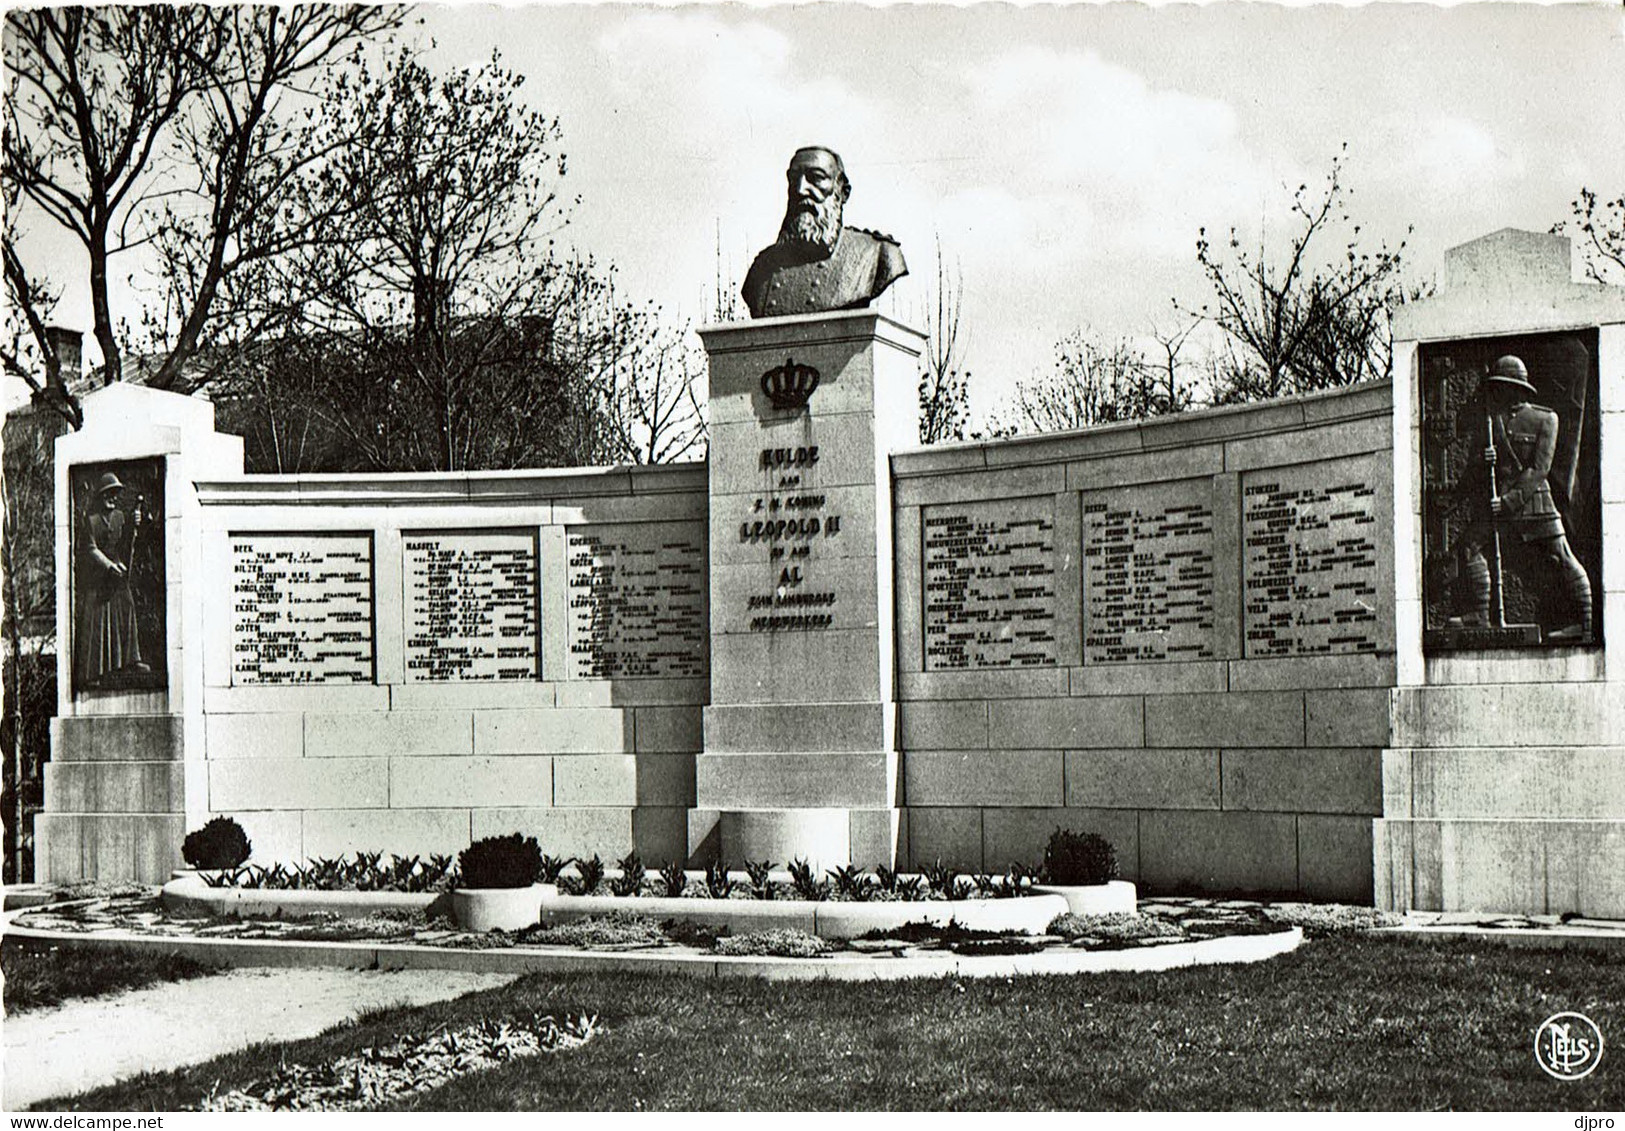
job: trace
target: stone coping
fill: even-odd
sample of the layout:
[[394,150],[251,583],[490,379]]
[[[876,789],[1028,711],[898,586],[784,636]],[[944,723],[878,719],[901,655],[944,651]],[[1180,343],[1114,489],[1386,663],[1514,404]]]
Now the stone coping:
[[[844,938],[918,922],[944,926],[953,921],[966,929],[1041,934],[1056,917],[1077,908],[1069,895],[1035,889],[1039,894],[1002,899],[899,901],[720,900],[656,897],[575,896],[557,894],[544,887],[538,890],[538,918],[545,922],[565,922],[621,910],[658,919],[675,919],[742,930],[793,928],[827,938]],[[237,917],[299,918],[326,915],[363,916],[394,911],[450,912],[450,893],[411,893],[291,890],[209,886],[200,876],[189,872],[162,885],[162,901],[168,910]],[[1135,906],[1135,887],[1128,882],[1099,885],[1097,906],[1087,913],[1132,912]]]
[[134,952],[181,954],[203,962],[235,967],[270,967],[423,968],[489,973],[578,972],[672,973],[702,977],[758,977],[770,980],[892,980],[949,976],[980,977],[1158,971],[1205,964],[1256,962],[1295,950],[1304,940],[1300,927],[1264,935],[1240,935],[1118,951],[1050,950],[1023,955],[975,956],[943,954],[888,956],[840,953],[818,958],[732,957],[672,945],[657,952],[612,952],[526,946],[486,950],[466,950],[374,942],[286,942],[145,935],[128,931],[105,931],[92,934],[9,925],[7,934],[66,947],[103,947]]

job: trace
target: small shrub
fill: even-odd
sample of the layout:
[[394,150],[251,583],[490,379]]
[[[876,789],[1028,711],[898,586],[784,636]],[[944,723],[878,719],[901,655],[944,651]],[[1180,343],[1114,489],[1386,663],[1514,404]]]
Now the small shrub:
[[1056,828],[1046,847],[1042,869],[1047,882],[1064,886],[1082,886],[1102,884],[1117,879],[1119,872],[1115,850],[1109,841],[1094,833],[1080,834],[1068,829]]
[[684,919],[665,920],[661,926],[666,939],[675,944],[706,950],[712,949],[717,939],[729,934],[729,927],[698,923]]
[[834,869],[830,869],[827,874],[833,882],[836,893],[845,898],[861,901],[867,897],[872,882],[858,866],[849,863]]
[[708,894],[715,899],[727,899],[735,889],[735,882],[729,875],[730,867],[728,862],[719,858],[708,865],[705,871],[705,883]]
[[715,949],[718,954],[737,956],[818,957],[830,954],[834,947],[826,940],[791,927],[751,932],[742,935],[721,937],[716,940]]
[[306,874],[308,884],[315,890],[337,890],[343,886],[347,868],[343,858],[318,858],[309,862]]
[[622,874],[610,883],[612,893],[617,896],[635,896],[640,892],[646,872],[645,868],[638,854],[634,849],[619,860],[617,865]]
[[1270,922],[1289,927],[1294,926],[1301,927],[1307,936],[1318,937],[1349,931],[1362,931],[1394,926],[1403,922],[1403,916],[1373,908],[1335,904],[1282,903],[1264,906],[1263,914]]
[[1089,937],[1108,942],[1133,942],[1141,939],[1181,937],[1183,933],[1178,926],[1159,918],[1132,913],[1117,913],[1081,917],[1068,913],[1059,916],[1049,924],[1048,933],[1070,939]]
[[248,859],[252,850],[251,842],[238,822],[228,817],[216,817],[185,837],[182,848],[183,859],[194,868],[209,870],[238,868]]
[[659,924],[650,918],[623,911],[618,911],[605,915],[588,917],[568,923],[527,931],[526,941],[583,947],[630,947],[663,946],[667,937]]
[[971,899],[976,889],[971,881],[962,877],[953,880],[946,894],[950,900],[959,901]]
[[923,876],[917,875],[912,875],[905,878],[899,876],[896,886],[896,892],[903,901],[921,901],[927,898],[929,891],[925,888]]
[[774,896],[773,886],[769,878],[772,867],[772,861],[746,862],[746,869],[753,896],[760,900],[772,900]]
[[513,888],[526,887],[535,883],[540,870],[542,854],[534,837],[524,838],[517,832],[506,836],[484,838],[473,843],[459,854],[460,887],[469,888]]
[[391,854],[387,870],[387,885],[390,890],[407,890],[407,886],[420,867],[421,859],[416,854],[408,858]]
[[990,874],[980,873],[972,877],[975,889],[975,893],[978,898],[990,899],[999,897],[998,884]]
[[382,852],[358,852],[356,860],[353,866],[350,885],[357,891],[369,891],[380,890],[384,881],[384,872],[381,864]]
[[539,870],[539,877],[542,883],[557,884],[562,873],[567,866],[574,861],[574,857],[554,857],[550,855],[542,855]]
[[882,862],[876,866],[875,871],[876,881],[881,891],[891,894],[897,892],[898,880],[898,873]]
[[663,895],[669,898],[680,898],[684,893],[687,883],[687,876],[681,861],[671,861],[659,871]]
[[939,857],[935,862],[924,869],[924,877],[931,891],[946,896],[949,892],[956,875],[955,870],[950,866],[945,865]]
[[434,890],[452,877],[454,859],[451,855],[431,854],[430,858],[413,881],[414,886],[410,886],[407,890],[422,892]]
[[820,880],[816,877],[809,862],[803,859],[795,859],[788,866],[792,884],[798,897],[805,900],[820,901],[827,898],[829,891],[828,882]]
[[577,858],[576,863],[577,878],[574,887],[574,894],[583,895],[592,895],[604,881],[606,871],[605,865],[596,853],[590,859],[584,860]]
[[1003,878],[1002,888],[997,894],[1002,897],[1016,897],[1027,893],[1035,879],[1034,873],[1019,863],[1013,862]]

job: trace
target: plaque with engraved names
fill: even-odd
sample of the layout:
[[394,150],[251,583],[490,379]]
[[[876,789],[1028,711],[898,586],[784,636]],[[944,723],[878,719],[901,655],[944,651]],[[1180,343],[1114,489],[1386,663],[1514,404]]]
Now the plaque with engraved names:
[[1202,659],[1214,656],[1213,523],[1210,481],[1204,480],[1082,492],[1085,605],[1085,664],[1099,664]]
[[604,679],[650,677],[702,677],[708,675],[707,533],[702,523],[690,521],[599,524],[571,527],[566,531],[569,679]]
[[521,681],[538,679],[538,630],[537,537],[534,529],[522,531],[439,531],[402,534],[405,635],[406,682],[487,681]]
[[1380,589],[1378,490],[1383,472],[1378,456],[1360,456],[1249,473],[1243,476],[1244,600],[1245,654],[1250,658],[1375,652],[1380,647],[1393,613]]
[[232,684],[237,685],[320,685],[372,683],[375,679],[373,615],[373,547],[370,533],[230,533],[232,572]]
[[926,671],[937,671],[1055,665],[1056,661],[1056,579],[1053,496],[947,504],[924,507],[922,515]]

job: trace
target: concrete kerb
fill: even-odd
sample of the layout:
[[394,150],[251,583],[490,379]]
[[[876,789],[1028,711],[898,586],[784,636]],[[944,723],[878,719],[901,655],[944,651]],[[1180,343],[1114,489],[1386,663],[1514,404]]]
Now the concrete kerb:
[[211,886],[194,874],[170,880],[162,887],[162,898],[166,910],[234,917],[312,917],[324,915],[358,917],[395,912],[451,912],[449,893],[367,892],[257,889]]
[[[804,900],[734,901],[649,897],[632,900],[618,897],[558,895],[550,891],[539,898],[541,922],[560,923],[618,911],[630,911],[658,919],[684,919],[701,924],[747,930],[794,928],[827,938],[847,938],[876,929],[890,929],[920,921],[943,927],[952,921],[967,929],[1042,933],[1051,921],[1070,910],[1067,895],[1035,894],[1013,899],[979,899],[894,903],[817,902]],[[443,894],[245,889],[209,886],[196,874],[186,874],[164,884],[161,897],[168,910],[238,917],[306,917],[326,915],[357,917],[401,911],[450,912],[450,899]],[[1120,883],[1104,894],[1117,898],[1091,913],[1133,910],[1134,886]]]
[[1594,953],[1625,954],[1625,930],[1563,926],[1559,929],[1500,928],[1457,924],[1443,925],[1406,923],[1391,927],[1374,928],[1372,934],[1410,938],[1485,942],[1522,949],[1577,950]]
[[931,955],[886,957],[839,954],[821,958],[737,957],[695,953],[565,951],[518,946],[503,949],[469,950],[362,942],[285,942],[144,935],[122,931],[89,933],[44,930],[7,924],[6,934],[62,947],[115,949],[143,953],[178,953],[203,962],[232,967],[283,967],[316,966],[373,969],[420,968],[492,973],[648,972],[703,977],[755,977],[771,980],[894,980],[950,976],[983,977],[1161,971],[1185,966],[1258,962],[1295,950],[1304,939],[1297,927],[1266,935],[1242,935],[1118,951],[1049,951],[1020,955],[988,956]]

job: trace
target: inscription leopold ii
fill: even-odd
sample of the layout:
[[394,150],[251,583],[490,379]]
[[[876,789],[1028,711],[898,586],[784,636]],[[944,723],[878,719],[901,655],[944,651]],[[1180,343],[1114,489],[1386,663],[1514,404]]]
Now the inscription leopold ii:
[[833,627],[838,596],[834,589],[819,589],[814,583],[815,546],[841,533],[841,516],[827,513],[827,496],[806,484],[819,462],[819,446],[813,445],[761,449],[757,468],[770,486],[766,492],[751,499],[751,516],[740,523],[739,539],[742,544],[764,546],[776,580],[772,591],[747,595],[750,632],[818,631]]

